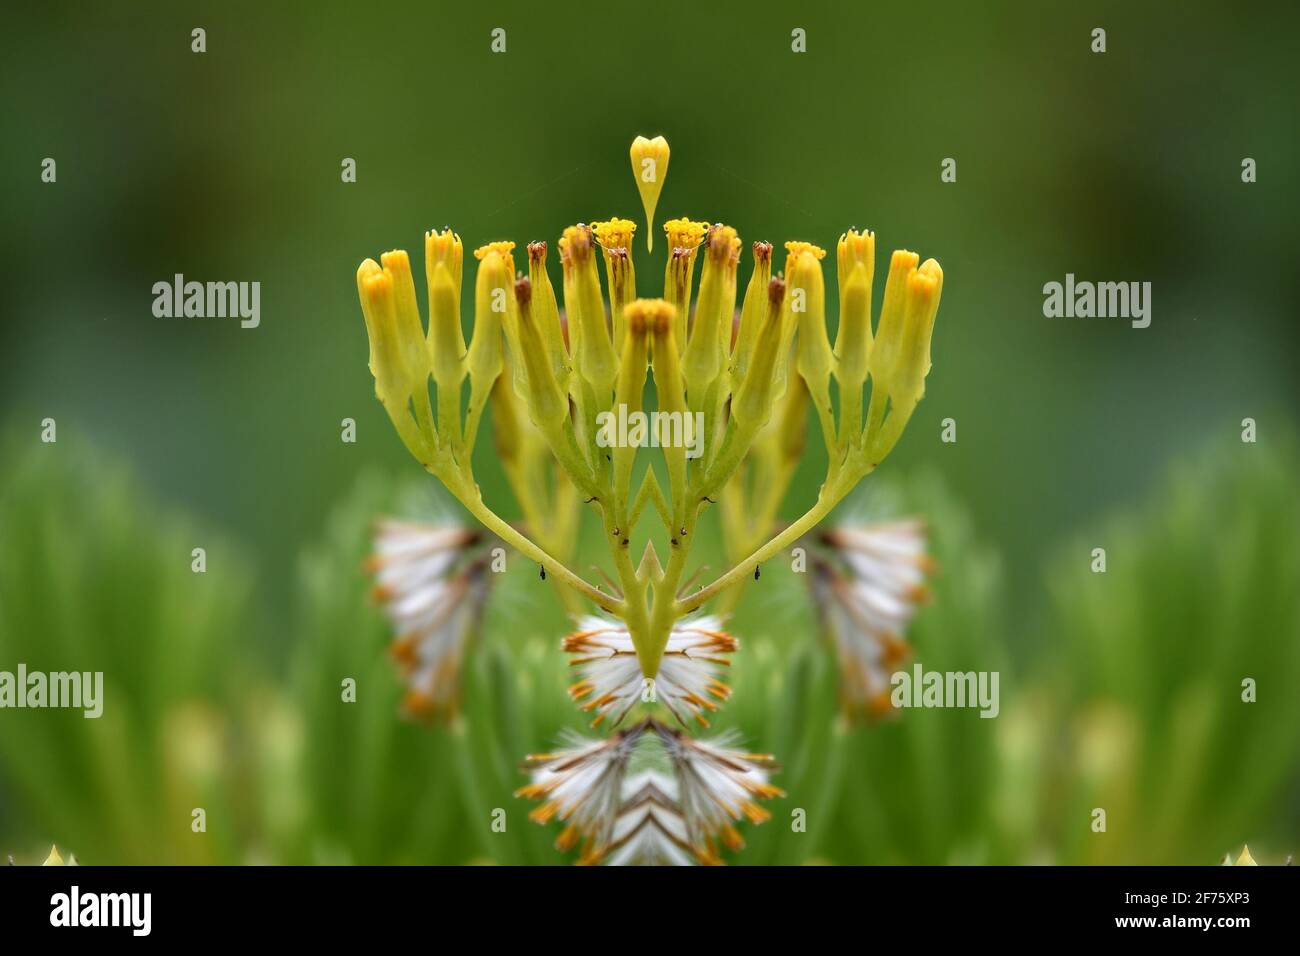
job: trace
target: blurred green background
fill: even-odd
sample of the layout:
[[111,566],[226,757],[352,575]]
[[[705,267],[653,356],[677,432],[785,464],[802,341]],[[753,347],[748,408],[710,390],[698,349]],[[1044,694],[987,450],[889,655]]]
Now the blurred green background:
[[[8,11],[0,108],[8,276],[0,338],[0,668],[104,669],[111,686],[106,718],[0,711],[0,848],[27,859],[55,840],[90,862],[555,862],[550,831],[525,823],[514,762],[579,719],[564,696],[560,607],[528,569],[510,577],[473,660],[466,719],[460,731],[428,730],[395,719],[398,685],[359,569],[368,521],[426,488],[374,398],[353,276],[360,259],[397,246],[418,250],[423,229],[450,223],[470,248],[495,238],[552,240],[573,221],[641,214],[625,151],[636,133],[667,135],[674,154],[659,212],[734,223],[745,240],[803,238],[829,247],[847,225],[940,260],[947,275],[926,401],[877,479],[895,504],[929,518],[942,571],[912,638],[927,667],[1003,669],[1001,718],[919,710],[886,727],[833,731],[833,677],[790,576],[765,574],[732,624],[745,641],[724,721],[787,764],[777,781],[792,794],[737,862],[1210,862],[1247,839],[1280,859],[1300,843],[1300,555],[1295,446],[1300,298],[1294,12],[1247,16],[1221,5],[1094,4],[1069,11],[1031,3],[724,7],[670,1],[655,5],[463,5],[45,4]],[[1042,285],[1065,277],[1153,283],[1153,324],[1042,317]],[[173,277],[261,282],[261,327],[243,331],[235,320],[154,318],[151,287]],[[812,449],[785,505],[792,518],[812,501],[825,464]],[[489,503],[509,495],[482,442],[479,478]],[[340,672],[362,681],[355,713],[337,703]],[[1106,837],[1089,833],[1087,811],[1114,805]],[[209,807],[209,834],[190,834],[188,807]],[[791,806],[810,808],[809,834],[788,833]],[[508,834],[488,831],[488,807],[510,809]],[[1088,574],[1089,551],[1108,547],[1108,575]],[[1238,702],[1243,676],[1260,681],[1258,704]],[[189,574],[194,546],[208,548],[209,574]],[[58,420],[58,444],[39,443],[43,418]],[[1238,440],[1245,416],[1258,420],[1258,444]],[[358,421],[356,445],[338,440],[343,417]],[[1108,52],[1089,52],[1094,26],[1107,28]],[[507,53],[490,53],[490,30],[507,29]],[[358,182],[339,182],[343,157],[357,159]],[[1259,182],[1241,183],[1242,158],[1258,161]],[[808,53],[790,52],[792,28],[807,30]],[[957,159],[957,183],[939,182],[944,157]],[[57,184],[40,182],[43,158],[57,159]],[[207,30],[207,53],[190,52],[192,28]],[[957,444],[938,441],[946,417],[957,419]],[[640,271],[653,288],[663,244]]]

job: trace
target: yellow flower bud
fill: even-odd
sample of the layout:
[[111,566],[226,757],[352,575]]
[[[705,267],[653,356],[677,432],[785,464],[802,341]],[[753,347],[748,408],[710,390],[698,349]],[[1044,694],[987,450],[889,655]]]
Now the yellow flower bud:
[[872,348],[871,307],[874,266],[874,235],[868,231],[861,233],[851,230],[840,238],[838,246],[838,279],[840,298],[840,313],[835,349],[837,362],[836,375],[839,382],[841,419],[839,441],[843,444],[859,444],[862,436],[863,391],[869,370],[869,360]]
[[[835,347],[836,358],[845,361],[844,351],[855,351],[860,348],[869,353],[872,339],[870,312],[874,272],[875,236],[869,231],[860,232],[852,229],[841,236],[837,248],[837,277],[840,301],[839,322]],[[861,311],[852,314],[853,321],[846,323],[847,299],[849,284],[858,275],[865,286],[866,310],[865,329],[860,325]],[[854,293],[860,297],[864,289],[858,288]],[[856,362],[856,357],[850,357],[849,361]],[[851,337],[846,340],[846,331]]]
[[753,244],[754,266],[741,309],[740,325],[732,353],[731,368],[734,381],[741,381],[745,376],[756,345],[759,331],[767,314],[767,305],[771,275],[771,263],[772,247],[770,243],[760,241]]
[[[615,400],[619,416],[625,407],[629,415],[642,410],[644,390],[647,376],[650,336],[654,329],[671,321],[673,308],[662,300],[633,300],[626,305],[628,328],[622,353]],[[629,443],[616,444],[613,450],[614,497],[616,502],[627,502],[629,493],[631,476],[637,448]]]
[[384,403],[404,403],[411,393],[411,381],[404,364],[404,355],[400,342],[392,277],[372,259],[365,259],[357,273],[358,291],[370,343],[370,369],[375,379],[377,397]]
[[518,306],[522,358],[527,367],[527,402],[531,419],[544,433],[556,435],[566,416],[568,409],[567,399],[559,387],[547,355],[543,337],[532,308],[530,280],[523,276],[515,285],[515,296]]
[[491,392],[494,443],[498,458],[507,465],[518,464],[523,444],[523,429],[529,426],[520,420],[522,412],[518,397],[509,379],[509,371],[498,378]]
[[567,332],[567,343],[569,355],[575,359],[578,353],[581,330],[581,324],[578,320],[580,309],[576,282],[577,266],[570,249],[583,227],[579,224],[565,229],[558,243],[562,272],[562,290],[565,308],[565,328]]
[[560,321],[557,298],[546,267],[547,243],[543,241],[529,243],[527,248],[529,259],[529,275],[532,288],[531,300],[534,315],[542,330],[557,378],[562,388],[566,387],[570,363]]
[[876,403],[875,388],[883,388],[887,393],[892,392],[890,380],[901,347],[904,319],[904,308],[907,290],[911,277],[916,271],[919,259],[916,253],[897,249],[892,255],[884,293],[880,317],[869,362],[871,376],[873,380],[873,407]]
[[503,333],[516,322],[512,274],[504,254],[487,246],[475,252],[479,262],[476,279],[474,324],[467,362],[471,391],[464,432],[466,442],[472,450],[483,411],[496,382],[505,367]]
[[381,255],[380,259],[384,272],[392,278],[394,307],[396,315],[396,333],[403,355],[403,362],[413,384],[428,377],[430,369],[429,355],[424,340],[424,330],[416,295],[408,254],[403,250],[394,250]]
[[647,250],[652,252],[653,226],[654,214],[668,169],[670,152],[668,143],[661,135],[651,140],[638,135],[630,147],[630,155],[633,172],[642,201],[647,221]]
[[693,410],[704,410],[705,396],[724,371],[726,348],[729,344],[736,289],[735,277],[740,241],[733,228],[719,224],[710,231],[696,311],[694,324],[689,333],[689,341],[682,358],[688,400]]
[[787,296],[791,301],[791,307],[798,319],[798,346],[797,369],[807,384],[811,396],[820,414],[830,414],[829,383],[834,361],[826,326],[824,280],[820,260],[825,254],[823,250],[805,243],[792,242],[786,244],[791,253],[787,260],[786,269]]
[[[397,296],[394,286],[394,272],[381,268],[374,260],[368,259],[361,264],[357,275],[358,291],[370,343],[370,367],[376,383],[376,395],[383,405],[408,450],[422,463],[428,463],[433,457],[432,446],[438,437],[434,428],[427,387],[429,364],[427,353],[424,359],[414,359],[416,368],[407,365],[413,354],[410,342],[403,340],[401,333],[404,327],[408,336],[412,333],[409,321],[399,322]],[[401,259],[389,255],[389,262],[396,270],[401,268]],[[416,416],[413,420],[409,409],[414,395]]]
[[865,268],[868,285],[870,285],[874,272],[875,236],[869,229],[861,232],[851,229],[840,237],[837,246],[837,270],[842,311],[845,284],[855,268],[860,265]]
[[451,231],[449,227],[444,227],[443,232],[431,231],[425,233],[425,245],[426,259],[425,266],[426,280],[431,281],[434,274],[436,265],[440,262],[446,266],[453,281],[458,313],[461,299],[463,264],[463,247],[460,237]]
[[763,319],[757,334],[752,361],[732,400],[731,415],[743,433],[752,437],[772,416],[777,363],[781,358],[781,316],[786,287],[782,279],[778,277],[769,281]]
[[[916,254],[899,250],[893,256],[879,325],[869,361],[873,387],[864,439],[870,464],[877,464],[887,456],[899,439],[924,391],[924,380],[930,368],[930,342],[942,286],[942,271],[935,260],[928,260],[918,268]],[[886,397],[890,411],[885,418]]]
[[783,400],[778,425],[778,447],[782,460],[787,463],[793,463],[802,457],[806,443],[807,415],[809,400],[807,389],[797,380],[794,387],[789,389]]
[[924,396],[924,380],[931,368],[930,345],[942,287],[943,273],[935,259],[928,259],[909,279],[905,304],[902,342],[891,385],[890,395],[895,401],[906,400],[918,401]]
[[446,389],[458,390],[467,372],[466,352],[457,301],[454,279],[449,269],[440,261],[429,280],[430,298],[430,317],[429,338],[434,379],[440,391]]
[[[679,324],[672,303],[666,303],[673,312],[664,311],[652,326],[648,324],[652,346],[653,373],[659,412],[688,414],[675,329]],[[671,498],[677,508],[685,509],[686,469],[685,447],[675,445],[663,449],[664,460],[669,476]]]
[[573,290],[576,295],[576,303],[570,303],[566,288],[566,302],[571,330],[575,327],[574,304],[577,309],[576,324],[579,329],[575,354],[575,367],[584,380],[590,384],[599,405],[608,402],[617,373],[618,358],[613,348],[592,247],[591,228],[581,224],[566,229],[560,246],[573,273]]

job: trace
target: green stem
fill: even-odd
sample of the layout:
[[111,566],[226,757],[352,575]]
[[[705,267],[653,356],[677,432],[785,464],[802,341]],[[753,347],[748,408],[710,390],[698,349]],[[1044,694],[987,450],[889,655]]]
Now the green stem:
[[752,573],[754,569],[801,537],[810,530],[830,512],[866,472],[856,474],[859,468],[848,474],[829,475],[814,506],[777,536],[742,560],[712,583],[684,599],[675,602],[674,609],[678,618],[696,610],[709,600]]
[[476,485],[471,489],[456,476],[435,474],[457,498],[485,527],[521,553],[535,561],[559,580],[583,594],[607,612],[622,618],[627,611],[626,604],[589,583],[493,512],[483,501]]

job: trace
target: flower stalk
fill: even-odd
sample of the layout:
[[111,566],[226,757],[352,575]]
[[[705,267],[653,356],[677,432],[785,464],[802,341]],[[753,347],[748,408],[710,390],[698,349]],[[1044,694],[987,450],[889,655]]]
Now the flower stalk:
[[[494,242],[477,250],[473,326],[468,349],[460,327],[461,243],[449,229],[425,237],[430,323],[422,329],[407,256],[397,251],[363,263],[357,278],[377,393],[405,446],[487,530],[537,564],[564,589],[569,610],[604,614],[565,647],[597,656],[583,660],[591,674],[577,686],[589,709],[615,723],[634,706],[661,707],[657,697],[639,695],[640,682],[672,684],[664,705],[678,720],[711,712],[727,695],[713,672],[736,642],[710,624],[706,639],[695,639],[690,617],[715,600],[724,612],[756,570],[814,528],[896,445],[923,393],[943,276],[937,262],[902,251],[893,253],[878,325],[873,334],[871,310],[875,236],[850,229],[837,246],[838,325],[833,348],[827,321],[823,250],[805,241],[787,242],[784,270],[773,276],[772,244],[758,241],[749,247],[749,274],[737,321],[738,274],[744,245],[734,227],[683,218],[664,223],[667,243],[663,298],[639,298],[632,253],[637,224],[618,217],[567,227],[559,240],[564,315],[547,272],[545,242],[528,245],[528,275],[516,274],[512,242]],[[773,535],[774,522],[805,446],[808,405],[812,405],[829,464],[816,501],[795,521]],[[490,405],[497,454],[526,517],[526,531],[503,519],[483,501],[475,475],[475,440]],[[613,573],[606,588],[595,585],[569,566],[580,500],[593,510],[603,529]],[[719,499],[730,567],[711,582],[691,591],[691,554],[703,516]],[[638,137],[630,152],[646,217],[648,249],[668,158],[667,141]],[[634,561],[632,533],[649,513],[663,526]],[[697,294],[692,298],[697,260],[702,260]],[[605,289],[597,265],[597,247],[604,262]],[[626,434],[616,433],[614,421],[631,423]],[[656,404],[645,403],[652,383]]]

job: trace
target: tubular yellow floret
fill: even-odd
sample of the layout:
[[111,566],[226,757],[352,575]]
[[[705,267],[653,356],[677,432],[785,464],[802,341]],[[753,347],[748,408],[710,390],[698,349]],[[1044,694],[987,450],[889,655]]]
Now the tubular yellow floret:
[[733,227],[718,224],[710,230],[694,321],[683,357],[683,368],[688,398],[693,411],[705,410],[706,395],[724,369],[724,344],[730,341],[731,318],[734,310],[735,286],[734,276],[740,241]]
[[[453,278],[448,268],[439,262],[430,281],[430,317],[429,340],[434,378],[441,394],[444,390],[458,390],[466,374],[466,353]],[[457,415],[459,415],[459,399],[457,399]]]
[[638,135],[631,145],[630,155],[633,172],[645,211],[647,226],[647,250],[652,251],[654,214],[668,168],[670,153],[669,145],[662,135],[651,140]]
[[359,296],[371,346],[370,367],[376,383],[376,395],[384,403],[403,401],[409,393],[407,377],[404,370],[401,351],[398,345],[397,322],[392,279],[373,259],[367,259],[360,266],[357,276]]
[[[787,243],[787,249],[791,249],[791,257],[787,260],[786,279],[788,294],[798,321],[798,346],[797,369],[805,381],[819,414],[828,415],[830,411],[829,380],[834,364],[834,357],[829,342],[826,325],[824,280],[820,260],[823,251],[805,243]],[[795,301],[801,297],[802,303]]]
[[484,401],[492,384],[504,365],[502,335],[508,312],[513,305],[513,277],[504,257],[494,250],[484,254],[485,247],[474,254],[479,261],[476,279],[474,325],[468,353],[468,366],[473,391]]
[[413,389],[417,381],[426,378],[430,371],[429,358],[408,255],[404,250],[394,250],[381,255],[382,268],[392,281],[396,325],[395,330],[404,367]]
[[664,297],[676,308],[675,335],[679,348],[686,347],[689,309],[692,292],[694,266],[699,247],[709,230],[709,223],[681,218],[664,223],[669,253],[664,280]]
[[575,369],[591,386],[599,406],[608,401],[617,373],[618,357],[613,347],[597,270],[592,251],[593,239],[591,229],[582,223],[565,230],[560,242],[561,253],[572,273],[571,282],[566,282],[566,304],[569,314],[570,335],[574,345]]
[[[840,303],[840,316],[835,349],[837,357],[843,362],[845,350],[869,349],[872,338],[870,311],[874,273],[875,239],[873,232],[851,229],[840,237],[837,247],[837,274]],[[848,291],[852,282],[860,283],[855,289],[855,308],[850,321],[846,321]],[[865,328],[861,322],[864,290],[866,311]],[[845,335],[852,333],[853,348],[849,349]],[[856,356],[850,356],[849,361],[856,362]]]
[[[647,374],[649,353],[649,330],[657,325],[662,310],[652,301],[636,300],[627,304],[628,329],[622,350],[615,399],[620,415],[625,408],[628,415],[641,411]],[[624,442],[614,444],[612,455],[615,497],[615,501],[628,501],[631,474],[637,451],[636,445]]]
[[529,272],[533,312],[546,342],[556,376],[562,388],[566,387],[570,363],[561,325],[557,298],[546,267],[547,242],[537,241],[528,244]]
[[[659,412],[685,414],[687,410],[676,329],[682,325],[674,304],[667,302],[670,313],[666,313],[662,321],[656,321],[651,331],[652,341],[653,372]],[[675,507],[684,506],[687,472],[684,446],[680,443],[674,443],[662,450],[669,479],[671,497]]]
[[871,299],[871,283],[869,274],[865,267],[860,264],[853,268],[846,281],[842,282],[840,322],[835,347],[837,362],[837,375],[843,383],[855,385],[859,390],[864,385],[868,370],[868,361],[872,344],[872,334],[870,317]]
[[855,227],[840,236],[837,245],[837,267],[841,274],[848,275],[855,265],[864,264],[870,269],[874,269],[875,235],[869,230],[858,231]]
[[609,221],[592,223],[592,233],[601,247],[606,267],[608,290],[613,327],[613,344],[616,352],[620,352],[623,346],[625,330],[624,306],[636,296],[635,275],[631,254],[631,242],[636,228],[635,224],[628,220],[614,218]]
[[786,288],[782,279],[778,277],[769,280],[761,327],[758,334],[752,361],[733,399],[731,412],[738,425],[750,435],[754,434],[770,419],[775,401],[774,391],[777,364],[781,356],[781,315]]
[[902,344],[895,371],[891,397],[897,400],[919,401],[924,395],[924,381],[931,367],[930,344],[941,293],[943,275],[938,263],[930,258],[909,278],[905,305]]
[[771,261],[772,247],[770,243],[759,241],[753,244],[754,266],[741,309],[740,325],[732,353],[732,373],[737,381],[742,380],[748,368],[767,307],[767,299],[771,274]]
[[836,374],[839,384],[841,423],[838,437],[842,445],[860,445],[862,433],[863,390],[867,379],[872,342],[871,319],[871,288],[870,273],[866,265],[860,261],[852,265],[846,281],[843,271],[840,278],[841,310],[835,348]]
[[463,263],[463,247],[460,237],[448,227],[444,227],[442,232],[432,230],[425,233],[425,268],[427,281],[433,276],[437,263],[441,262],[446,265],[453,281],[458,307],[460,300],[462,285]]
[[518,306],[522,358],[527,367],[527,389],[526,400],[532,421],[545,433],[554,434],[561,426],[567,414],[567,400],[559,387],[546,355],[544,343],[532,310],[530,279],[522,276],[515,285],[515,295]]
[[877,405],[874,390],[878,385],[892,394],[891,378],[901,347],[904,318],[904,306],[911,277],[916,271],[919,260],[918,254],[904,250],[897,250],[892,253],[889,273],[886,282],[879,321],[869,362],[870,373],[873,380],[873,407]]

